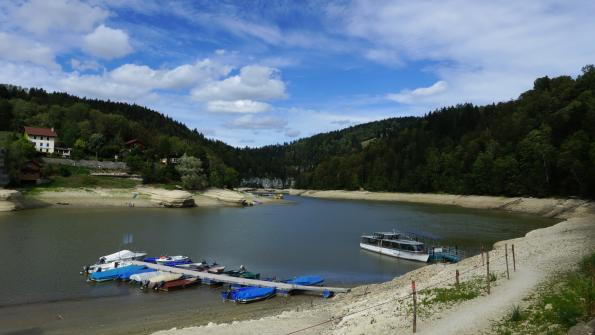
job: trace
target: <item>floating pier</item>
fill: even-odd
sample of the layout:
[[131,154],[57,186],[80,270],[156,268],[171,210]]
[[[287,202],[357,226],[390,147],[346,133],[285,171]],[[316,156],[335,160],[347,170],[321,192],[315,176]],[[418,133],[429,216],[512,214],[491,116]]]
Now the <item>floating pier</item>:
[[335,293],[345,293],[351,290],[348,288],[310,286],[298,285],[285,283],[235,277],[224,275],[179,268],[150,263],[141,261],[130,261],[131,264],[145,266],[154,269],[174,273],[182,274],[203,279],[208,279],[214,281],[232,284],[236,284],[248,286],[265,287],[273,287],[279,290],[288,291],[296,290],[316,292],[321,292],[329,291]]

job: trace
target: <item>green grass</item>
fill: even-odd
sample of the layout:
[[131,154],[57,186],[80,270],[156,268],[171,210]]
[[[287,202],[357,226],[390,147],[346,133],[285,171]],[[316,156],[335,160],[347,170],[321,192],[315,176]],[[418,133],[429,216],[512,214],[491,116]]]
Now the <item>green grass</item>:
[[546,283],[542,284],[534,295],[529,305],[522,312],[519,306],[517,312],[513,308],[509,317],[494,324],[494,331],[498,334],[510,334],[514,333],[533,334],[566,334],[569,328],[581,321],[586,321],[595,316],[595,286],[593,282],[595,275],[595,252],[581,261],[579,268],[576,272],[557,275]]
[[26,187],[22,190],[25,195],[33,195],[43,191],[46,191],[63,188],[93,188],[97,187],[106,188],[133,188],[140,183],[137,181],[128,179],[111,177],[102,177],[86,175],[73,175],[69,177],[55,176],[50,178],[51,182],[47,184]]
[[473,299],[481,295],[484,290],[484,286],[482,278],[477,277],[465,282],[462,282],[458,285],[454,285],[443,288],[436,288],[419,291],[423,295],[422,304],[447,303],[469,300]]

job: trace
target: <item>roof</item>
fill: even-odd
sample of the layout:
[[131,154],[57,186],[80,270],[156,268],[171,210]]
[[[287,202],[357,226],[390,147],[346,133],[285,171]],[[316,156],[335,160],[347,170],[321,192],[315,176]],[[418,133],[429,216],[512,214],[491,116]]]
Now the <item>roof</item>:
[[43,136],[50,137],[56,137],[58,136],[56,132],[55,132],[51,129],[47,128],[43,128],[31,127],[25,126],[24,129],[25,129],[25,133],[29,135]]

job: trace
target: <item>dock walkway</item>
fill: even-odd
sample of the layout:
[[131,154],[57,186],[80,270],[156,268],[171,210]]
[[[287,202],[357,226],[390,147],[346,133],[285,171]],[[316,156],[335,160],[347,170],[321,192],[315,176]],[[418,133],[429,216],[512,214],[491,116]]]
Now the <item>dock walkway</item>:
[[329,291],[335,293],[345,293],[351,290],[347,288],[329,287],[311,286],[307,286],[284,283],[235,277],[224,275],[179,268],[139,261],[131,261],[130,263],[137,265],[142,265],[153,269],[186,275],[194,277],[209,279],[215,281],[233,284],[238,284],[247,286],[268,287],[274,287],[279,290],[287,291],[296,290],[318,292]]

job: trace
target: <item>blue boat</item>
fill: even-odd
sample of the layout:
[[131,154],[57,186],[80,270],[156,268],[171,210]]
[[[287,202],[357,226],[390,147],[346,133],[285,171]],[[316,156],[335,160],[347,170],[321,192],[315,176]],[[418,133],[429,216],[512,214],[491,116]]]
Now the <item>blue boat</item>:
[[130,280],[130,277],[135,274],[137,274],[149,272],[154,272],[158,270],[148,268],[144,268],[142,269],[134,270],[134,269],[127,271],[123,273],[118,276],[118,279],[126,281]]
[[224,300],[228,300],[240,303],[248,303],[267,299],[275,295],[276,291],[276,288],[260,287],[256,287],[250,286],[248,287],[244,287],[228,291],[221,292],[221,296]]
[[315,275],[311,275],[309,276],[300,276],[293,279],[282,281],[285,283],[297,285],[308,286],[313,286],[321,284],[325,281],[322,277]]
[[140,270],[145,268],[144,266],[134,265],[128,265],[130,266],[125,266],[104,271],[99,272],[95,272],[90,275],[89,280],[99,282],[117,279],[121,275],[127,272]]

